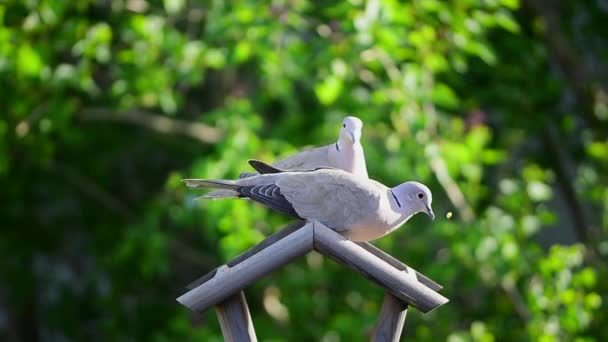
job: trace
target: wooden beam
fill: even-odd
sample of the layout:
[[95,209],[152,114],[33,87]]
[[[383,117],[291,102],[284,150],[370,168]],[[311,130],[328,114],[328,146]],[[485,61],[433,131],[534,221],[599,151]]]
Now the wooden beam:
[[233,295],[263,277],[313,249],[313,223],[307,223],[306,225],[270,245],[233,266],[217,270],[212,278],[176,299],[178,302],[194,311],[201,312]]
[[392,295],[386,292],[383,302],[372,336],[371,341],[378,342],[399,342],[402,332],[407,312],[408,305]]
[[[379,248],[368,242],[355,242],[360,246],[365,249],[369,252],[380,258],[392,266],[402,271],[407,271],[412,268],[403,263],[391,255],[385,252]],[[418,280],[426,286],[437,292],[443,289],[441,285],[435,282],[421,273],[415,270]]]
[[243,290],[228,298],[216,306],[216,311],[225,341],[230,342],[257,342],[257,338],[252,320],[249,311]]
[[399,299],[426,313],[448,302],[449,300],[421,283],[414,278],[397,269],[360,246],[318,222],[314,221],[314,249],[360,273],[384,288],[393,295]]
[[[302,221],[297,221],[287,225],[283,228],[268,237],[258,244],[237,256],[226,264],[228,267],[232,267],[269,246],[288,235],[304,226],[306,222]],[[193,282],[186,286],[187,289],[194,289],[215,276],[218,268],[216,268]]]

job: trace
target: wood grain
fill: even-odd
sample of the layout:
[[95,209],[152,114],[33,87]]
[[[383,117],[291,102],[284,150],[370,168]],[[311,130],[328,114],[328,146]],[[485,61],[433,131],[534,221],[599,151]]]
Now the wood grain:
[[[355,242],[360,246],[365,249],[369,252],[380,258],[391,265],[399,270],[406,271],[411,268],[394,257],[368,242]],[[417,279],[426,286],[437,292],[443,289],[441,285],[435,282],[420,272],[416,271]]]
[[[225,265],[232,267],[269,246],[288,235],[304,226],[306,222],[302,221],[296,221],[285,226],[285,227],[271,235],[255,246],[242,253],[230,261]],[[218,267],[186,286],[187,289],[194,289],[215,276],[218,269]]]
[[231,267],[216,271],[212,278],[178,298],[177,301],[194,311],[201,312],[235,294],[239,291],[249,286],[259,279],[312,250],[313,246],[313,223],[308,223],[267,247],[252,255]]
[[403,302],[389,293],[386,292],[380,312],[378,316],[376,325],[372,334],[371,341],[378,342],[398,342],[401,336],[407,312],[408,305]]
[[314,248],[321,253],[355,270],[384,288],[396,297],[423,312],[428,312],[448,302],[448,299],[419,282],[368,251],[360,246],[318,222],[314,221]]
[[216,312],[225,341],[230,342],[257,342],[257,338],[254,327],[245,297],[244,292],[241,291],[236,294],[227,298],[216,306]]

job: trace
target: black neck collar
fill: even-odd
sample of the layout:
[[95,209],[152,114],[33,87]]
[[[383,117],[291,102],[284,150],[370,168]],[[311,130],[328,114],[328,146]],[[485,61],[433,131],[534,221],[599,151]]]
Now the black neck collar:
[[397,204],[400,209],[401,207],[401,205],[397,197],[391,189],[391,193]]

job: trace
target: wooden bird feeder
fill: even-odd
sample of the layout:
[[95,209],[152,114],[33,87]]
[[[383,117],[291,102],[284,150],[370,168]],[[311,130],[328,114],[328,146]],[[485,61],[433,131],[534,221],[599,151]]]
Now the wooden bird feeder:
[[352,242],[319,222],[296,222],[279,231],[224,265],[217,268],[188,286],[190,290],[178,298],[178,302],[196,312],[202,312],[214,306],[226,341],[257,341],[256,335],[243,290],[261,278],[275,271],[299,257],[314,250],[360,273],[385,289],[386,293],[372,337],[372,341],[399,341],[403,327],[408,306],[412,306],[426,313],[448,302],[448,299],[439,294],[441,286],[369,243]]

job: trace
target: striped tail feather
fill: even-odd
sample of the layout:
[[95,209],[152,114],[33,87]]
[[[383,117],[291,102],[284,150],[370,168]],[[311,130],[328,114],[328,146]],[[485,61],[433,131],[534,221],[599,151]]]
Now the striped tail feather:
[[183,182],[185,182],[188,187],[193,188],[221,189],[235,190],[239,187],[234,180],[210,179],[184,179]]
[[212,199],[231,198],[237,198],[246,199],[246,198],[239,194],[237,191],[233,190],[215,190],[199,197],[197,197],[197,199],[201,198],[208,199]]
[[237,198],[241,197],[238,192],[238,186],[235,181],[229,180],[203,179],[184,179],[184,181],[188,187],[193,188],[216,189],[220,190],[213,191],[197,198],[207,198],[211,199],[222,198]]

